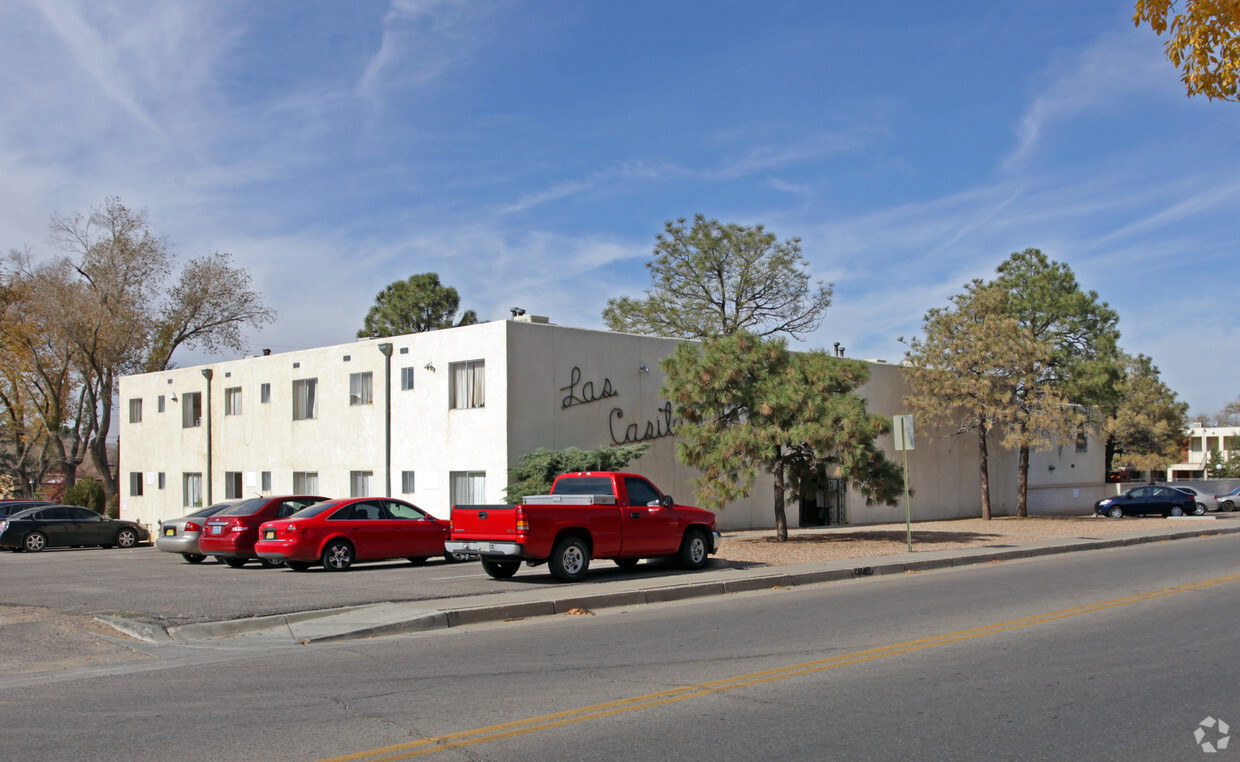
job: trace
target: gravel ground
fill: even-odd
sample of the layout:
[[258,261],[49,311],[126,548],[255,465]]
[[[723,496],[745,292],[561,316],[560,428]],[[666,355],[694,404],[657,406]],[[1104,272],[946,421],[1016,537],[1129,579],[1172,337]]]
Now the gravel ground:
[[[1069,537],[1099,539],[1112,534],[1168,528],[1167,518],[1126,518],[1118,520],[1092,516],[1034,516],[1025,518],[997,517],[987,521],[979,518],[914,523],[912,529],[914,552],[974,547],[997,546]],[[725,532],[717,557],[732,561],[773,565],[787,565],[834,559],[867,557],[906,553],[908,545],[905,523],[810,529],[792,529],[786,542],[777,542],[773,529],[762,532]],[[1208,530],[1215,522],[1207,520],[1202,528]],[[1177,520],[1177,528],[1188,528],[1187,521],[1182,526]]]

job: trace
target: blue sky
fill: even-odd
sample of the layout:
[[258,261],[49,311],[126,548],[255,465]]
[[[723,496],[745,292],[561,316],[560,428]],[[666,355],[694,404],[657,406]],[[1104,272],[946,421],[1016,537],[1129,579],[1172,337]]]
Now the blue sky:
[[[800,238],[815,277],[835,284],[835,301],[806,347],[845,346],[850,357],[901,359],[898,337],[918,334],[923,314],[976,277],[987,277],[1011,251],[1040,247],[1119,311],[1123,348],[1151,355],[1172,388],[1198,412],[1212,412],[1240,396],[1236,280],[1240,239],[1240,105],[1187,98],[1152,31],[1132,26],[1132,2],[838,2],[369,0],[344,2],[193,0],[9,0],[0,10],[0,242],[49,257],[48,217],[91,209],[110,194],[147,211],[183,258],[226,250],[251,271],[279,320],[250,337],[251,349],[288,350],[350,341],[380,288],[414,273],[436,271],[482,319],[504,319],[513,305],[565,325],[598,328],[607,298],[642,294],[654,237],[667,220],[701,214]],[[205,359],[184,353],[182,366]]]

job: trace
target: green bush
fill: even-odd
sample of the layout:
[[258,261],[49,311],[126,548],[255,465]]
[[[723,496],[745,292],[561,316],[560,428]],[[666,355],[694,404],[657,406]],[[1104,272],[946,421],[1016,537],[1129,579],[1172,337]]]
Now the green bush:
[[66,490],[63,498],[64,504],[85,507],[103,515],[105,506],[105,495],[102,485],[92,477],[84,477]]
[[115,519],[119,518],[119,494],[115,494],[107,500],[104,515],[109,518]]
[[563,473],[586,471],[615,471],[623,469],[633,460],[638,459],[649,447],[649,443],[615,447],[603,447],[588,451],[573,447],[558,451],[540,448],[525,455],[520,465],[509,469],[509,484],[505,492],[508,503],[519,503],[526,495],[544,495],[549,492],[555,477]]

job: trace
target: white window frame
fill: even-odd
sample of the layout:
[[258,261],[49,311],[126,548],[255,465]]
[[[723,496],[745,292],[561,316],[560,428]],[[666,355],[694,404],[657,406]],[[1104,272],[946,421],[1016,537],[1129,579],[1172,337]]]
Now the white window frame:
[[299,472],[295,471],[293,474],[293,490],[294,494],[303,495],[315,495],[319,494],[318,483],[318,473],[309,471]]
[[486,471],[455,471],[450,473],[450,505],[485,504],[485,487]]
[[225,416],[230,416],[241,415],[242,411],[242,388],[239,386],[235,387],[229,387],[225,389]]
[[401,471],[401,494],[413,494],[415,491],[415,471]]
[[296,379],[292,381],[293,399],[293,420],[311,420],[317,418],[317,377],[313,378]]
[[262,383],[260,386],[260,404],[266,404],[270,403],[271,395],[271,383]]
[[262,471],[260,479],[261,484],[260,489],[263,492],[272,492],[272,471]]
[[142,398],[133,398],[129,400],[129,423],[140,423],[142,420]]
[[196,428],[201,426],[202,410],[202,392],[186,392],[181,395],[182,413],[182,428]]
[[183,498],[185,507],[203,507],[202,473],[183,473]]
[[350,374],[350,385],[349,402],[350,406],[363,405],[369,405],[373,403],[373,372],[354,373]]
[[473,409],[485,407],[485,360],[472,360],[458,363],[450,363],[449,368],[450,400],[450,409]]
[[143,496],[143,472],[129,472],[129,492],[130,496]]
[[411,366],[407,367],[402,367],[400,370],[400,387],[401,391],[408,391],[414,389],[414,368]]
[[373,495],[373,471],[350,471],[350,497],[368,497]]

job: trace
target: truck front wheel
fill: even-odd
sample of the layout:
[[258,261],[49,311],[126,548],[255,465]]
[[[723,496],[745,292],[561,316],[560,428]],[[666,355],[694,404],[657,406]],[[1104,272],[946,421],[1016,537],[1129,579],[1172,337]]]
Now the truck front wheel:
[[590,558],[588,547],[584,541],[577,537],[566,537],[557,542],[548,563],[551,573],[560,582],[577,582],[584,578],[588,569]]
[[702,530],[697,528],[688,531],[685,535],[678,553],[678,560],[682,568],[695,571],[704,568],[707,562],[709,552],[706,537]]
[[481,560],[481,564],[485,572],[491,577],[495,579],[504,579],[511,578],[518,570],[520,565],[520,561],[501,561],[489,560],[485,558]]

